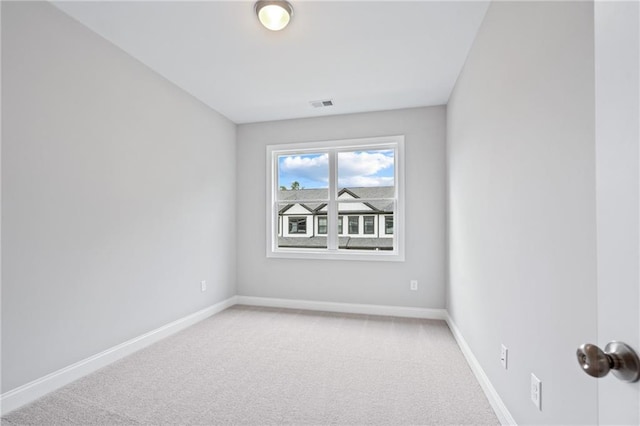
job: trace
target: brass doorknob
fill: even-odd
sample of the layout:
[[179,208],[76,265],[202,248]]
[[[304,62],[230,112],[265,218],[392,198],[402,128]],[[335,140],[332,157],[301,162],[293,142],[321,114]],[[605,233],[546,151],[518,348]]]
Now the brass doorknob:
[[604,351],[597,346],[589,343],[581,345],[576,352],[578,361],[584,372],[594,377],[598,378],[606,376],[611,370],[618,379],[627,382],[636,382],[640,377],[640,361],[637,355],[633,349],[624,343],[613,341],[606,345]]

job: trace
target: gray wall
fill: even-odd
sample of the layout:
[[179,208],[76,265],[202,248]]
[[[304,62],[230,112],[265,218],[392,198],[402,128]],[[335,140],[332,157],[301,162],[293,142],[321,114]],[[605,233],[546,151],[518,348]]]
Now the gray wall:
[[[237,141],[237,183],[239,190],[237,202],[238,222],[237,234],[238,254],[238,295],[322,301],[430,308],[444,308],[445,274],[445,106],[435,107],[239,125]],[[342,261],[285,259],[267,259],[266,254],[264,210],[265,212],[266,145],[274,144],[381,136],[405,134],[406,178],[406,262]],[[419,279],[419,292],[409,291],[409,279]]]
[[[594,125],[594,25],[593,2],[492,2],[447,108],[447,135],[449,174],[449,221],[450,261],[447,309],[518,424],[591,423],[597,421],[596,381],[587,377],[577,366],[574,352],[580,343],[596,340],[595,134]],[[543,381],[542,412],[538,411],[528,397],[531,371]],[[509,370],[502,370],[499,360],[501,342],[510,348]]]
[[[235,294],[235,125],[48,4],[2,2],[2,265],[2,393],[224,299]],[[200,293],[200,279],[209,281],[209,291]]]

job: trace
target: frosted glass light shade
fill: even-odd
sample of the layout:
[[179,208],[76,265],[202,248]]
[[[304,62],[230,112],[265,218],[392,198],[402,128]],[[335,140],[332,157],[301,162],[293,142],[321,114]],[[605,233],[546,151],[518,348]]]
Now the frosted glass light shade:
[[274,31],[278,31],[286,27],[290,21],[293,11],[292,5],[285,1],[258,1],[255,5],[255,10],[259,20],[268,29]]

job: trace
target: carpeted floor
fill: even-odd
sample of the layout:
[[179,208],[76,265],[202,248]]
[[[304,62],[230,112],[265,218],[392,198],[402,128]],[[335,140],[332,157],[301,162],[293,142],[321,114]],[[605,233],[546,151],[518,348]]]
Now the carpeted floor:
[[414,425],[419,424],[500,424],[445,323],[440,321],[235,306],[63,388],[2,418],[2,425],[55,425],[70,424],[93,425],[128,425],[301,424]]

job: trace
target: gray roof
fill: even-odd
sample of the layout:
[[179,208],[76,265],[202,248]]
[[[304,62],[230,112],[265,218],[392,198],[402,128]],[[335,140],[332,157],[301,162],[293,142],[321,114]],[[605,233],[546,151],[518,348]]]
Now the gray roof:
[[[344,237],[339,237],[339,248],[344,249],[354,249],[371,250],[375,249],[386,250],[393,250],[393,238],[354,238],[346,236]],[[311,237],[278,237],[278,247],[285,248],[327,248],[327,237],[317,236]]]
[[[279,190],[279,200],[287,201],[290,200],[311,200],[326,199],[328,196],[328,191],[327,187],[322,189],[310,189],[288,190]],[[350,192],[357,198],[394,198],[394,186],[384,186],[382,187],[355,187],[341,188],[340,192],[345,191],[345,190]]]
[[[295,202],[310,210],[320,210],[326,203],[303,203],[300,201],[309,200],[319,200],[328,198],[328,189],[323,189],[279,190],[279,202]],[[350,192],[356,198],[370,199],[383,198],[389,199],[394,197],[394,186],[385,186],[383,187],[356,187],[342,188],[339,193]],[[393,203],[386,201],[371,201],[365,203],[372,207],[372,209],[387,212],[393,211]],[[291,204],[279,210],[281,214],[290,208]]]
[[279,195],[278,199],[283,201],[304,200],[311,200],[328,199],[328,189],[300,189],[298,190],[279,190]]
[[340,192],[344,190],[350,191],[353,194],[358,198],[394,198],[394,186],[385,186],[383,187],[357,187],[341,188]]

